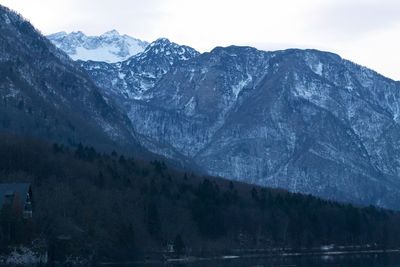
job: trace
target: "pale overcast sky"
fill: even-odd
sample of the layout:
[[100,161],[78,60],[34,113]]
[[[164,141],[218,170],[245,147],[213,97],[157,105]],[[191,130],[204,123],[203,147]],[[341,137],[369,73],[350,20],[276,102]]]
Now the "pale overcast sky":
[[346,58],[371,68],[393,79],[400,80],[400,0],[221,0],[18,0],[0,0],[0,3],[17,11],[32,22],[43,33],[48,34],[60,31],[75,31],[80,30],[89,35],[97,35],[112,29],[148,41],[152,41],[160,37],[166,37],[178,43],[189,45],[201,51],[210,51],[214,46],[241,45],[249,45],[265,50],[273,50],[289,48],[313,48],[335,52]]

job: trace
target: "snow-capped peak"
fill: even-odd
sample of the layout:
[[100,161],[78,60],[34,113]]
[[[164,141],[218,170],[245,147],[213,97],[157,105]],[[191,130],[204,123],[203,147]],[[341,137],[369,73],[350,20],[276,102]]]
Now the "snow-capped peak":
[[144,51],[148,44],[148,43],[127,35],[122,35],[116,30],[112,30],[102,34],[99,36],[88,36],[80,31],[68,33],[62,32],[57,33],[47,36],[51,42],[70,56],[73,60],[94,61],[101,61],[109,63],[114,63],[123,61],[131,57]]
[[103,33],[100,37],[111,37],[120,36],[119,32],[117,30],[113,29],[113,30]]
[[151,46],[160,45],[170,45],[172,43],[168,38],[162,37],[163,38],[159,38],[153,42],[152,42]]
[[180,45],[173,42],[166,38],[160,38],[150,44],[140,56],[145,57],[149,55],[160,55],[166,58],[170,58],[172,66],[174,60],[181,60],[185,61],[199,55],[199,52],[192,48],[184,45]]

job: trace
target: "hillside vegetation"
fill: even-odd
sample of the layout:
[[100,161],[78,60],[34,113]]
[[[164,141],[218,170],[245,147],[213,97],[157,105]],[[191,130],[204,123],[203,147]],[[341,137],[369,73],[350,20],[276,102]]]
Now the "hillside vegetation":
[[304,195],[288,193],[281,190],[262,188],[216,178],[199,176],[170,169],[166,164],[160,161],[146,162],[125,157],[116,153],[100,155],[95,149],[81,145],[76,148],[70,148],[57,144],[50,144],[35,140],[2,134],[0,141],[0,182],[30,181],[33,185],[34,221],[14,223],[11,229],[6,227],[2,216],[0,237],[3,253],[11,244],[28,243],[35,239],[45,240],[51,250],[60,250],[54,243],[61,237],[68,237],[69,245],[61,248],[66,251],[49,251],[56,255],[66,253],[86,256],[91,255],[97,260],[130,259],[150,253],[164,251],[170,243],[180,252],[186,251],[195,254],[223,251],[231,249],[246,249],[280,247],[313,247],[331,243],[339,245],[374,244],[385,246],[396,246],[400,241],[400,217],[398,213],[372,208],[358,208],[345,204],[340,204]]

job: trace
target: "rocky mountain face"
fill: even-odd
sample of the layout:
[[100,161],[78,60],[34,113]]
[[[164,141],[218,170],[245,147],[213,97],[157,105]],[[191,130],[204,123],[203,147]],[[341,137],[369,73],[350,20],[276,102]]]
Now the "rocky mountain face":
[[65,52],[74,60],[88,60],[112,63],[123,61],[134,55],[135,55],[144,51],[148,44],[147,42],[125,35],[120,35],[115,29],[98,36],[88,36],[80,31],[67,34],[66,32],[60,32],[47,36],[52,43]]
[[15,13],[0,5],[0,127],[3,131],[14,132],[61,142],[76,144],[80,142],[110,150],[118,147],[127,150],[141,149],[136,140],[135,133],[130,121],[124,113],[119,110],[112,100],[104,97],[88,75],[63,52],[50,43],[47,39],[36,31],[31,24]]
[[186,61],[200,54],[192,48],[185,46],[181,46],[171,42],[167,39],[161,38],[152,43],[146,48],[144,52],[132,57],[125,61],[113,64],[109,64],[102,62],[80,61],[80,64],[89,72],[91,76],[101,88],[105,89],[104,93],[108,95],[110,94],[121,102],[127,100],[138,100],[150,97],[144,94],[156,85],[164,75],[170,71],[177,63]]
[[[83,66],[103,90],[104,94],[120,103],[129,117],[136,131],[147,138],[139,141],[153,152],[172,158],[184,158],[194,162],[210,174],[262,185],[285,188],[295,192],[308,193],[326,198],[362,204],[372,204],[384,207],[399,209],[400,187],[400,84],[384,77],[373,71],[343,59],[335,54],[313,50],[289,50],[273,52],[266,52],[247,47],[217,47],[209,53],[200,54],[187,47],[180,47],[163,39],[152,44],[142,53],[124,62],[116,64],[81,62]],[[184,51],[191,51],[182,57]]]

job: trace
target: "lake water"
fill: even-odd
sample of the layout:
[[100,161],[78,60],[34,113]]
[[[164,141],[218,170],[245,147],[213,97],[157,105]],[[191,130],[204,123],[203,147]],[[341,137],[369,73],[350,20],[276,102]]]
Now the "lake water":
[[236,259],[204,260],[202,260],[190,263],[155,263],[127,265],[113,265],[114,267],[118,266],[119,267],[134,267],[138,266],[143,267],[168,266],[191,267],[400,267],[400,254],[375,254],[367,255],[362,255],[331,256],[299,257],[262,258]]

